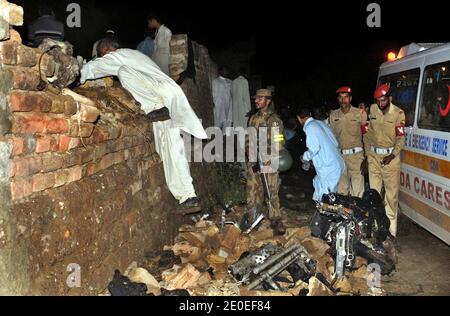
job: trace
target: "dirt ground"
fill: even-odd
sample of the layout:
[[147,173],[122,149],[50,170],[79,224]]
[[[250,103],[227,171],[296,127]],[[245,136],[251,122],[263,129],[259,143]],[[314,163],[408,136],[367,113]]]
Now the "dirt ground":
[[[394,296],[402,295],[415,296],[421,296],[450,295],[450,247],[434,236],[415,224],[412,224],[411,230],[408,235],[398,237],[399,251],[397,269],[389,276],[382,276],[381,286],[385,290],[387,295]],[[287,215],[300,225],[308,225],[315,208],[314,204],[311,200],[313,190],[312,185],[312,172],[304,173],[301,169],[282,176],[282,184],[280,188],[280,196],[281,204],[285,209]]]

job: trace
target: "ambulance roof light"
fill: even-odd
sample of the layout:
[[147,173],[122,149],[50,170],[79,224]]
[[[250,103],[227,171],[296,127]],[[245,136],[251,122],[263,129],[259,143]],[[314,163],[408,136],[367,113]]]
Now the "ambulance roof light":
[[389,61],[393,61],[397,59],[397,57],[395,53],[391,51],[389,52],[388,52],[387,56],[387,60]]

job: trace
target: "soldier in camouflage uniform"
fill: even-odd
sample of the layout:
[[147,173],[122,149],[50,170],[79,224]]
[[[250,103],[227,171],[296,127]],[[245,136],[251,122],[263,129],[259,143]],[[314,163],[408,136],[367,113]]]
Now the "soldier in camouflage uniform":
[[[268,148],[267,152],[270,156],[276,153],[276,148],[271,148],[274,143],[279,150],[283,149],[284,136],[283,135],[283,124],[279,116],[269,109],[272,97],[271,91],[267,89],[259,89],[255,96],[255,102],[258,112],[251,116],[249,123],[249,127],[255,127],[259,135],[259,127],[267,127],[267,144]],[[249,209],[255,207],[259,209],[263,206],[264,194],[265,190],[261,172],[258,168],[259,164],[256,162],[249,162],[247,174],[247,205]],[[275,220],[281,218],[280,205],[278,194],[280,182],[278,171],[273,169],[267,174],[269,168],[264,168],[264,172],[266,176],[271,194],[271,203],[272,207],[269,207],[269,218]],[[264,166],[269,167],[274,160],[262,158]],[[249,144],[247,141],[246,148],[247,153],[254,148],[249,148]],[[274,169],[277,167],[273,163]]]

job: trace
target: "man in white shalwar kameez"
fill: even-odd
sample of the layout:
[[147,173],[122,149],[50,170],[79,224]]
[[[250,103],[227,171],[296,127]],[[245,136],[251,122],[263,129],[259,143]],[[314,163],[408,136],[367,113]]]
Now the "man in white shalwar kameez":
[[[245,136],[241,136],[241,134],[244,134],[247,128],[248,117],[246,116],[251,110],[251,102],[249,89],[249,85],[247,79],[243,75],[244,71],[241,69],[240,74],[237,78],[233,80],[231,85],[232,105],[232,109],[233,125],[235,133],[238,135],[237,140],[238,148],[244,156],[245,148]],[[242,180],[244,180],[246,171],[247,164],[244,162],[241,163]]]
[[108,76],[117,76],[125,89],[129,91],[142,106],[143,111],[147,114],[151,114],[167,108],[171,118],[164,121],[157,121],[153,123],[155,147],[162,160],[166,182],[170,191],[183,207],[189,208],[198,206],[198,200],[193,186],[188,163],[185,154],[184,142],[179,132],[183,131],[201,139],[208,138],[200,121],[191,107],[183,91],[172,79],[162,72],[156,64],[147,56],[135,50],[118,48],[118,44],[111,43],[111,39],[104,39],[98,44],[99,58],[89,62],[81,69],[81,84],[87,80],[100,78]]
[[233,117],[232,110],[231,79],[226,78],[227,74],[226,68],[222,67],[219,70],[219,76],[213,80],[212,85],[212,91],[214,106],[214,125],[219,128],[223,130],[224,134],[226,132],[228,127],[231,127]]
[[232,104],[232,108],[233,126],[246,128],[247,126],[248,117],[246,116],[251,110],[251,101],[248,81],[243,75],[239,75],[236,79],[234,79],[231,85]]
[[159,67],[165,74],[169,75],[170,49],[170,42],[172,35],[171,30],[161,23],[161,21],[159,17],[155,15],[152,15],[147,18],[148,25],[151,29],[155,31],[154,50],[151,58]]

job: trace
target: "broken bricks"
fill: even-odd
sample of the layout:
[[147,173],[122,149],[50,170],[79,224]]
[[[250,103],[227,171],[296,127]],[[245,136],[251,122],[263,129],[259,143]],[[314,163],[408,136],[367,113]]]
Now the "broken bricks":
[[[330,284],[334,275],[334,261],[328,244],[321,239],[313,237],[309,227],[302,227],[288,228],[284,235],[275,236],[268,220],[264,221],[254,230],[247,234],[243,233],[235,224],[229,224],[221,229],[213,222],[208,220],[201,220],[192,225],[182,225],[179,229],[179,234],[174,245],[165,249],[172,250],[175,256],[181,259],[182,266],[175,265],[170,269],[162,272],[162,287],[169,290],[178,289],[188,289],[191,295],[221,295],[223,289],[217,287],[234,284],[236,290],[232,295],[281,296],[348,295],[367,295],[369,290],[362,275],[367,263],[361,257],[356,265],[361,269],[346,274],[346,278],[337,283],[331,288]],[[238,287],[239,281],[230,274],[229,269],[247,254],[268,246],[284,249],[297,245],[304,247],[310,256],[316,263],[316,275],[312,275],[305,283],[303,279],[294,279],[290,273],[279,273],[276,279],[280,286],[277,290],[264,291],[257,289],[250,292],[248,288]]]

